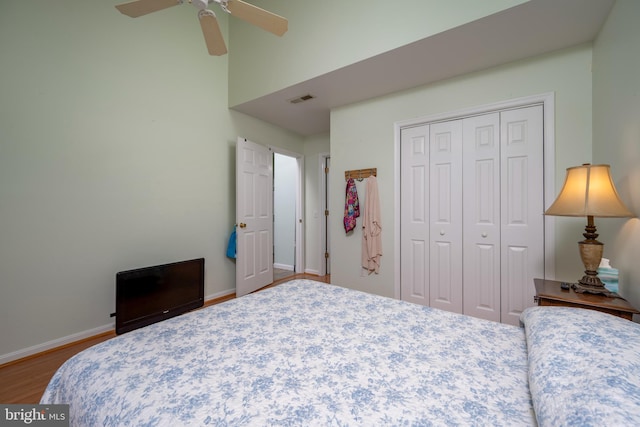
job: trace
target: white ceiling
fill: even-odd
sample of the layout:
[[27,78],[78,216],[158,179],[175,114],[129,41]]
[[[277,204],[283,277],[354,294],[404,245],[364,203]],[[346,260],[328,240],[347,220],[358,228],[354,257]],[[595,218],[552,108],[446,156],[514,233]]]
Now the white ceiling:
[[[437,81],[594,40],[605,21],[615,0],[532,0],[518,6],[367,59],[231,108],[302,135],[311,135],[330,131],[330,109],[337,107],[423,85]],[[311,93],[315,99],[293,105],[288,100]]]

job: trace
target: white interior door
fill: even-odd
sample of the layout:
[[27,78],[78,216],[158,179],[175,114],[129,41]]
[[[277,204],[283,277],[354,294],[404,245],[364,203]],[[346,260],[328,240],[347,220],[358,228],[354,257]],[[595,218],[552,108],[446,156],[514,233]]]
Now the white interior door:
[[500,265],[500,243],[501,239],[500,216],[500,120],[499,113],[493,113],[463,119],[463,141],[464,159],[463,188],[464,200],[463,205],[464,255],[464,314],[500,322],[500,296],[501,288]]
[[463,305],[462,212],[462,120],[454,120],[430,125],[429,194],[429,208],[430,212],[429,229],[430,252],[429,257],[430,306],[449,311],[462,313]]
[[236,285],[236,296],[240,297],[263,287],[273,282],[273,158],[271,149],[249,141],[243,138],[238,138],[236,150],[236,220],[237,226]]
[[501,195],[502,199],[501,210],[501,270],[502,283],[501,296],[501,322],[518,325],[520,315],[525,308],[534,305],[535,291],[533,281],[534,277],[544,277],[544,204],[542,171],[544,167],[543,152],[543,106],[534,106],[501,112]]
[[408,128],[402,129],[401,140],[401,181],[402,185],[401,196],[401,282],[401,288],[400,292],[402,300],[429,306],[429,230],[428,226],[429,216],[429,125]]

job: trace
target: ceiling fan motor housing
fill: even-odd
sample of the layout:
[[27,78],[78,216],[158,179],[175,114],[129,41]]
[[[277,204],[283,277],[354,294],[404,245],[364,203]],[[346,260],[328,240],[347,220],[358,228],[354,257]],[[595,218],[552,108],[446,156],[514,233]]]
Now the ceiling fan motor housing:
[[199,10],[203,10],[207,8],[209,2],[206,0],[191,0],[190,2]]

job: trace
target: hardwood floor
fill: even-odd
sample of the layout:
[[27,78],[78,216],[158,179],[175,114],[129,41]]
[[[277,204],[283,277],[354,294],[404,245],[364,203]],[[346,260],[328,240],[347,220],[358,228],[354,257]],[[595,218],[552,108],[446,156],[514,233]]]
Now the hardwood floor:
[[55,371],[68,359],[84,349],[116,336],[114,331],[103,334],[57,348],[6,364],[0,367],[0,403],[6,404],[27,403],[38,403],[42,394]]
[[[0,403],[5,404],[32,403],[39,403],[40,398],[54,373],[66,360],[81,351],[89,347],[114,337],[116,333],[112,331],[41,353],[0,366]],[[274,286],[295,279],[310,279],[330,284],[330,276],[318,276],[306,274],[296,274],[279,280],[262,289]],[[205,302],[205,306],[214,305],[235,298],[234,294]]]
[[287,279],[296,274],[295,272],[288,270],[275,268],[274,267],[273,272],[274,281],[279,281],[283,279],[288,278]]

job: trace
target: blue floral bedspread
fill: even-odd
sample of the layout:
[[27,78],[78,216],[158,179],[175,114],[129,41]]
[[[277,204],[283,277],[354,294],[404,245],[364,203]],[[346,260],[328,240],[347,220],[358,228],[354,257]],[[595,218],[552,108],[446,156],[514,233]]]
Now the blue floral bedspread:
[[307,280],[298,280],[132,331],[92,347],[68,360],[54,375],[40,402],[70,404],[71,426],[176,426],[199,425],[260,426],[269,425],[298,426],[421,426],[444,425],[477,426],[536,425],[528,383],[527,348],[523,329]]
[[578,426],[582,427],[623,426],[640,426],[640,324],[595,311],[564,307],[533,307],[522,312],[521,319],[525,326],[529,352],[530,386],[537,418],[540,426]]

